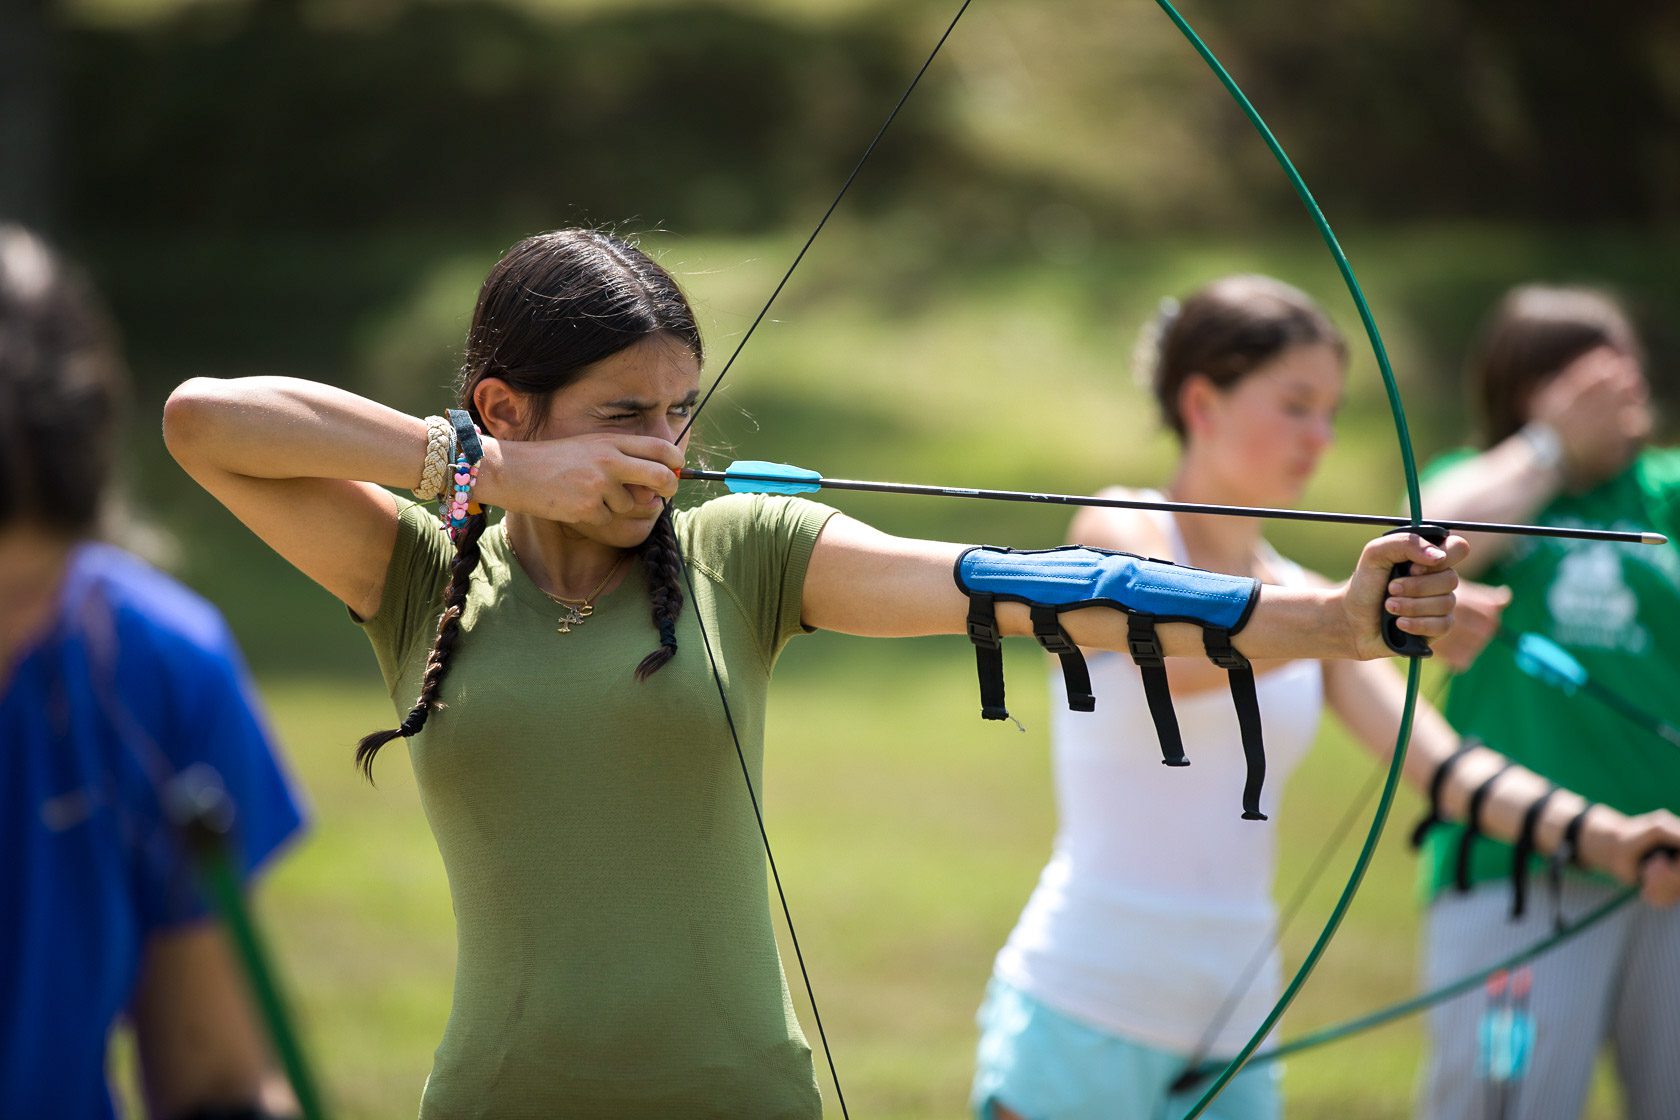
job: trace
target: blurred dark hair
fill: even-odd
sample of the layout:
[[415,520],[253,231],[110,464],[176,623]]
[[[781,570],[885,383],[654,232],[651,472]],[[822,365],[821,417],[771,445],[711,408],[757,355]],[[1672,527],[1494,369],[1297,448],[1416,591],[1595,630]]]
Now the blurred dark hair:
[[126,398],[126,375],[111,322],[88,282],[40,239],[19,226],[0,223],[0,459],[6,481],[0,488],[0,528],[26,522],[73,538],[92,534],[98,525],[117,453],[119,427]]
[[1138,379],[1152,389],[1164,423],[1183,441],[1187,433],[1177,404],[1184,381],[1198,373],[1223,390],[1229,387],[1294,346],[1321,344],[1331,346],[1345,365],[1347,354],[1346,342],[1330,320],[1305,293],[1286,283],[1261,275],[1234,275],[1210,282],[1179,302],[1165,301],[1140,340]]
[[1642,348],[1630,317],[1614,297],[1605,292],[1583,287],[1527,285],[1512,289],[1491,312],[1471,352],[1466,373],[1476,403],[1483,447],[1490,447],[1508,438],[1527,423],[1530,402],[1536,389],[1582,355],[1604,346],[1643,360]]
[[[512,246],[492,268],[480,290],[457,383],[457,402],[482,424],[471,398],[484,379],[497,378],[532,398],[533,434],[553,395],[579,379],[590,366],[656,335],[669,335],[688,347],[698,364],[703,361],[702,341],[690,306],[671,274],[631,243],[612,234],[583,228],[537,234]],[[356,761],[369,776],[376,752],[391,739],[418,734],[435,706],[460,634],[460,623],[470,579],[480,560],[479,542],[488,522],[484,513],[470,517],[458,540],[437,637],[428,658],[418,699],[398,728],[369,734],[358,745]],[[638,551],[646,570],[659,645],[637,666],[636,677],[644,681],[677,653],[675,625],[683,605],[680,558],[668,506]]]

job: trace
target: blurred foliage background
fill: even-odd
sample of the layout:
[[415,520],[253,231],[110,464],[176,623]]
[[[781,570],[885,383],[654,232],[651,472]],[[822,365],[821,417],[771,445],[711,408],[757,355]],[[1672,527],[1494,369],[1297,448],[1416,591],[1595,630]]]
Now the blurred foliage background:
[[[353,780],[348,745],[390,716],[369,656],[337,607],[267,552],[169,464],[155,432],[162,398],[185,376],[280,372],[331,380],[419,413],[441,407],[479,278],[506,244],[536,229],[601,222],[638,235],[686,284],[706,329],[715,373],[956,6],[928,0],[0,0],[0,213],[44,227],[91,268],[121,320],[138,386],[127,485],[135,512],[172,538],[171,566],[225,609],[240,634],[317,811],[313,835],[274,875],[265,906],[326,1080],[343,1116],[411,1115],[447,1008],[453,945],[447,894],[401,758],[384,760],[378,793]],[[1170,25],[1147,0],[977,0],[701,425],[711,456],[789,459],[836,474],[1063,491],[1162,481],[1173,455],[1129,369],[1136,329],[1160,299],[1232,270],[1271,272],[1312,291],[1352,335],[1359,327],[1334,270],[1269,156]],[[1467,438],[1458,364],[1480,316],[1507,285],[1533,279],[1605,283],[1626,297],[1647,332],[1652,380],[1666,394],[1680,349],[1680,7],[1648,0],[1597,6],[1549,2],[1200,0],[1186,10],[1268,117],[1342,235],[1383,325],[1423,456]],[[1042,702],[1022,651],[1011,676],[1030,736],[1004,735],[974,719],[970,655],[960,641],[873,644],[825,636],[794,644],[772,707],[769,816],[853,1108],[859,1116],[955,1116],[963,1111],[974,1003],[1052,836]],[[1292,1025],[1301,1030],[1409,991],[1415,926],[1408,854],[1392,842]],[[1418,1034],[1407,1025],[1292,1063],[1286,1082],[1292,1117],[1408,1116]],[[1356,338],[1340,441],[1307,502],[1350,509],[1392,509],[1402,492],[1394,437],[1373,364]],[[1033,546],[1058,543],[1066,520],[1051,510],[855,497],[845,508],[894,531]],[[1371,764],[1329,730],[1280,813],[1287,890]],[[1288,527],[1274,535],[1284,550],[1331,573],[1346,570],[1359,533]],[[1334,874],[1285,945],[1298,953],[1334,897]]]

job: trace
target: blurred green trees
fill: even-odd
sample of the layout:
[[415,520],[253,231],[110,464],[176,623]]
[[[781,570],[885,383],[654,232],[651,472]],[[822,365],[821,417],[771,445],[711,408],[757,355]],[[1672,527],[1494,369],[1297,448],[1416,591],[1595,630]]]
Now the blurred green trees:
[[[343,229],[548,225],[629,218],[710,232],[774,229],[804,214],[844,171],[954,7],[945,0],[619,0],[199,0],[3,0],[0,36],[16,41],[44,13],[55,22],[63,108],[57,119],[61,222],[68,228]],[[1637,223],[1680,217],[1680,10],[1653,0],[1606,6],[1434,0],[1222,2],[1187,6],[1339,214],[1386,221],[1431,218]],[[950,225],[1075,221],[1101,232],[1166,221],[1204,225],[1263,219],[1292,204],[1208,82],[1148,0],[980,0],[871,171],[863,206],[909,206]],[[53,73],[34,49],[35,64],[0,80],[15,117],[51,115],[38,89]],[[0,177],[32,175],[27,132],[17,132]]]

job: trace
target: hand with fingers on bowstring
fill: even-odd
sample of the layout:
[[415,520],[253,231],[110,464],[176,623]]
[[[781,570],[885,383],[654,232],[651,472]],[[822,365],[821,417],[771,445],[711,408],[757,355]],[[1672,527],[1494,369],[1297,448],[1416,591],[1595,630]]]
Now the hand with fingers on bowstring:
[[664,502],[675,496],[684,454],[675,444],[654,436],[595,433],[542,440],[485,439],[479,492],[486,504],[558,523],[601,527],[618,518],[646,510],[657,516]]

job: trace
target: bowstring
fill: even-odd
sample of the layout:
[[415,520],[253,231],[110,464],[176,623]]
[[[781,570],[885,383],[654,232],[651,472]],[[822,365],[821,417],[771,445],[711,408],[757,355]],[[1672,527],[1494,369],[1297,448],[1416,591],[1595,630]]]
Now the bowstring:
[[789,281],[859,175],[889,128],[895,120],[973,1],[963,0],[956,13],[868,144],[836,194],[707,390],[674,441],[679,444],[689,431],[785,288]]
[[[695,598],[693,578],[676,535],[672,532],[673,550],[684,577],[725,720],[735,749],[807,997],[843,1118],[850,1120],[845,1099],[785,890],[782,884],[757,793],[724,688],[716,654]],[[681,445],[808,253],[847,193],[968,9],[973,0],[964,0],[862,153],[830,203],[673,441]]]

